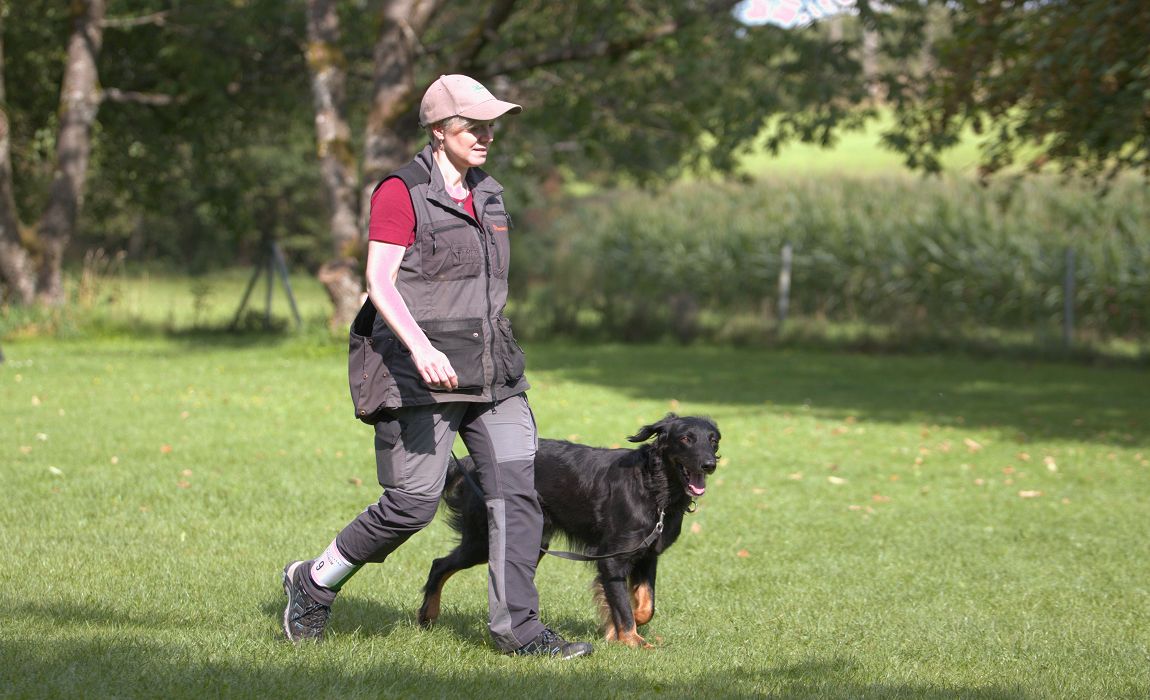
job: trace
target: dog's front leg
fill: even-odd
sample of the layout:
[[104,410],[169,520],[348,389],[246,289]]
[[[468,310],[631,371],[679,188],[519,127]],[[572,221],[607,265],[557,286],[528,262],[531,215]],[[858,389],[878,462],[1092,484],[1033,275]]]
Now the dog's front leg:
[[605,636],[607,641],[617,641],[632,647],[650,647],[637,631],[636,623],[632,609],[626,571],[618,571],[619,568],[630,568],[609,561],[599,563],[600,573],[599,580],[603,596],[604,608]]
[[630,597],[635,623],[640,626],[649,623],[655,613],[655,588],[656,572],[658,556],[652,552],[636,563],[629,578],[630,588]]

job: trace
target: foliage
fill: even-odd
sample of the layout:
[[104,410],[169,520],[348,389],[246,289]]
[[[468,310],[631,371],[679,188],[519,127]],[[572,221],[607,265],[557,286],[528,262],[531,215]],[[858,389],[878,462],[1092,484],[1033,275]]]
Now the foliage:
[[1150,48],[1150,5],[1140,0],[1055,0],[1050,2],[918,0],[897,0],[882,4],[893,12],[869,17],[874,25],[883,28],[888,54],[908,56],[927,53],[918,75],[891,71],[886,80],[890,100],[897,107],[898,126],[888,134],[888,142],[907,155],[907,164],[936,171],[940,152],[954,145],[966,126],[987,137],[982,166],[987,175],[1012,165],[1021,154],[1028,169],[1039,170],[1049,163],[1066,172],[1111,177],[1124,170],[1136,170],[1150,177]]
[[[663,184],[688,171],[727,173],[763,141],[772,153],[795,141],[827,145],[872,114],[862,62],[868,29],[881,33],[876,59],[896,117],[887,141],[907,155],[909,165],[933,171],[966,128],[985,135],[984,174],[1003,168],[1021,151],[1033,162],[1097,174],[1146,164],[1147,13],[1143,3],[900,2],[859,4],[859,18],[795,30],[739,24],[726,2],[620,3],[590,0],[568,3],[520,2],[445,3],[418,41],[415,84],[428,84],[445,67],[472,72],[528,109],[505,122],[492,154],[491,170],[507,183],[517,213],[526,203],[559,207],[563,182]],[[197,272],[253,256],[264,233],[278,236],[295,263],[313,270],[328,254],[324,195],[314,159],[313,113],[304,60],[303,0],[255,0],[212,4],[151,0],[109,0],[109,19],[162,17],[162,21],[108,25],[99,65],[105,89],[170,98],[166,105],[107,99],[100,108],[88,195],[74,261],[89,247],[128,251],[130,263],[156,259]],[[26,224],[41,207],[49,179],[67,12],[60,2],[30,0],[4,3],[6,71],[18,207]],[[341,2],[353,148],[359,150],[373,92],[376,41],[385,22],[380,2]],[[1104,333],[1137,332],[1146,315],[1123,316],[1133,305],[1083,291],[1088,322]],[[814,312],[850,318],[887,294],[849,286],[856,301],[805,298]],[[1001,319],[1048,317],[1056,299],[1007,305]],[[996,307],[967,297],[967,282],[946,287],[934,306]],[[409,100],[393,124],[397,136],[418,143],[414,100]],[[1002,291],[1010,275],[1000,275],[992,296],[1036,298],[1036,289]],[[796,272],[821,278],[823,268],[854,261],[847,254]],[[1136,266],[1108,285],[1118,295],[1142,274]],[[608,324],[628,329],[646,313],[638,307]],[[495,32],[477,30],[501,7],[509,12]],[[1025,241],[987,243],[992,251],[1034,248]],[[1084,253],[1082,269],[1107,267],[1097,253]],[[1098,320],[1114,302],[1123,310],[1117,323]],[[917,225],[890,218],[896,240]],[[1054,253],[1044,248],[1037,269],[1055,270]],[[922,217],[912,201],[889,209]],[[778,240],[752,242],[739,245],[777,250]],[[933,293],[928,280],[908,283],[920,293]],[[796,221],[794,225],[817,229],[828,221]],[[772,285],[766,278],[753,282],[758,294]],[[1110,243],[1125,256],[1130,242]],[[1132,230],[1116,224],[1118,239]],[[928,308],[930,319],[948,318]]]
[[[1150,486],[1150,418],[1137,371],[944,358],[899,358],[706,348],[528,345],[533,407],[543,435],[611,446],[669,410],[713,415],[723,430],[722,461],[679,541],[660,562],[657,615],[645,631],[659,646],[649,652],[599,644],[593,656],[571,664],[499,656],[487,643],[485,573],[479,566],[450,579],[440,626],[423,632],[414,620],[430,559],[448,551],[453,536],[440,519],[381,564],[367,567],[342,591],[325,645],[292,647],[278,637],[283,598],[277,574],[288,559],[318,553],[345,522],[378,496],[370,432],[350,416],[342,351],[302,342],[244,346],[231,339],[182,338],[6,341],[0,373],[0,464],[8,497],[0,525],[12,565],[0,572],[6,634],[0,641],[0,682],[13,697],[196,697],[315,696],[420,698],[453,696],[907,698],[1144,697],[1149,689],[1146,582],[1150,574],[1144,495]],[[543,618],[572,638],[596,638],[596,616],[585,565],[549,558],[538,575]]]
[[[652,183],[688,168],[725,170],[768,123],[777,144],[796,139],[825,143],[838,125],[858,123],[851,110],[865,94],[849,41],[831,41],[817,29],[787,32],[775,27],[744,27],[730,13],[732,2],[702,3],[686,0],[630,6],[596,0],[559,4],[534,1],[507,3],[510,15],[497,32],[475,33],[498,3],[446,4],[420,40],[416,84],[425,85],[446,69],[470,71],[528,107],[522,117],[507,121],[508,149],[496,146],[492,166],[521,202],[538,195],[538,182],[560,175],[607,181],[623,177]],[[326,256],[324,194],[313,156],[312,110],[304,61],[303,1],[258,0],[220,5],[152,0],[110,0],[99,72],[108,99],[101,105],[78,248],[126,249],[132,259],[172,260],[195,272],[249,253],[263,232],[286,238],[296,258],[313,268]],[[5,4],[7,72],[19,209],[25,222],[35,218],[52,172],[53,122],[69,15],[57,2],[30,0]],[[341,3],[353,147],[358,150],[375,88],[376,42],[386,14],[378,3]],[[414,100],[392,127],[402,139],[419,142]]]
[[781,251],[788,242],[794,247],[791,308],[798,315],[922,329],[1023,328],[1057,338],[1061,321],[1066,250],[1076,251],[1074,312],[1079,329],[1102,336],[1145,336],[1150,324],[1150,214],[1143,185],[1128,182],[1102,201],[1088,190],[1041,180],[1004,182],[987,189],[961,180],[921,181],[897,178],[858,180],[825,177],[817,179],[770,179],[757,184],[684,184],[659,194],[629,191],[582,201],[534,239],[524,235],[519,270],[539,270],[519,296],[528,298],[535,333],[603,331],[611,337],[647,339],[673,333],[687,339],[700,334],[721,338],[724,324],[750,312],[770,317],[777,302]]
[[[856,53],[858,40],[833,40],[821,26],[788,32],[772,25],[745,27],[728,11],[715,11],[718,5],[685,1],[643,4],[637,8],[612,2],[530,3],[512,16],[499,40],[488,47],[495,66],[527,66],[507,71],[507,87],[529,107],[510,122],[510,153],[495,156],[515,170],[517,186],[554,171],[600,182],[634,181],[659,184],[687,170],[733,170],[740,155],[765,134],[774,147],[793,141],[831,143],[837,130],[859,125],[867,92]],[[629,48],[590,58],[532,66],[531,58],[548,55],[557,45],[573,51],[598,44]],[[524,56],[521,64],[499,58]]]
[[[177,261],[186,270],[199,271],[255,250],[262,234],[275,234],[305,262],[316,262],[324,243],[315,236],[322,225],[323,196],[311,157],[310,106],[299,43],[302,27],[301,3],[272,0],[216,5],[148,0],[110,0],[109,19],[115,20],[160,15],[158,21],[131,26],[108,25],[99,64],[102,88],[134,95],[126,100],[107,98],[101,106],[76,257],[89,247],[128,251],[133,259]],[[53,116],[58,98],[64,41],[68,29],[66,5],[46,0],[7,3],[5,46],[8,107],[12,121],[13,162],[22,219],[32,221],[46,196],[54,145]],[[141,96],[160,99],[158,104],[139,101]]]

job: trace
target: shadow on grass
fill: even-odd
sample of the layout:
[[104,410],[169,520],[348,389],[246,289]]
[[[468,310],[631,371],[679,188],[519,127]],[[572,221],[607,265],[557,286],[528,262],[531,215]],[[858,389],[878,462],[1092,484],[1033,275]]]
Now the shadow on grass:
[[[328,628],[329,632],[339,635],[358,632],[370,636],[385,635],[397,628],[406,627],[415,623],[417,616],[416,609],[400,609],[358,597],[347,596],[341,598],[333,609]],[[445,601],[445,609],[432,628],[448,633],[462,644],[477,647],[494,647],[486,630],[486,618],[451,610],[450,601]],[[546,620],[547,624],[569,638],[593,641],[600,637],[598,627],[587,619],[564,616],[554,616]],[[280,597],[261,604],[261,610],[279,626],[282,618],[285,598]]]
[[717,405],[736,412],[742,407],[780,412],[801,411],[832,421],[852,416],[859,420],[997,429],[1012,433],[1020,442],[1056,438],[1130,445],[1150,442],[1150,405],[1142,388],[1150,382],[1145,369],[1103,368],[1011,360],[983,360],[955,355],[893,357],[842,353],[665,346],[563,346],[548,344],[528,349],[529,371],[545,381],[568,381],[602,386],[632,399]]
[[[640,697],[765,698],[908,698],[938,700],[960,697],[976,700],[1025,700],[1029,695],[1020,689],[877,683],[863,681],[849,660],[833,658],[759,669],[731,668],[718,673],[702,664],[687,680],[654,680],[639,668],[630,671],[626,664],[614,663],[606,667],[594,657],[566,662],[549,659],[494,659],[489,666],[458,672],[452,658],[428,659],[409,654],[395,655],[363,672],[362,658],[351,664],[331,658],[329,649],[305,645],[269,654],[223,653],[190,645],[157,644],[152,648],[138,638],[122,642],[110,637],[86,642],[25,643],[9,638],[0,641],[0,676],[12,697],[282,697],[463,698],[508,696],[573,698]],[[635,657],[659,652],[633,651]]]

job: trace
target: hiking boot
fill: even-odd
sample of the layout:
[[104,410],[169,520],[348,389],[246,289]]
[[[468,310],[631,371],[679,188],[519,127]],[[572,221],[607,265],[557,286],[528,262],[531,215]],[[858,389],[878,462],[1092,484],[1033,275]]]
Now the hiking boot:
[[331,608],[316,601],[307,593],[302,584],[302,577],[307,576],[310,562],[296,561],[286,566],[283,573],[283,584],[288,600],[284,613],[283,622],[285,634],[290,641],[295,642],[306,639],[322,640],[326,624],[330,615]]
[[569,642],[549,628],[545,628],[535,639],[511,653],[517,655],[557,656],[563,659],[568,659],[592,654],[593,649],[592,644],[585,642]]

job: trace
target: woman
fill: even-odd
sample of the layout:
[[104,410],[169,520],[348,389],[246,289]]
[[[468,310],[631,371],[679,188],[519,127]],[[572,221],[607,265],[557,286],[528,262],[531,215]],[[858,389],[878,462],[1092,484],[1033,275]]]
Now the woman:
[[289,600],[284,615],[285,634],[293,641],[321,638],[337,592],[364,563],[381,561],[434,518],[455,436],[460,434],[476,464],[487,507],[491,537],[489,569],[489,628],[496,644],[507,653],[573,657],[591,654],[591,644],[566,641],[540,623],[534,578],[542,527],[542,515],[534,488],[535,423],[526,399],[523,355],[502,312],[506,302],[510,219],[502,202],[502,187],[481,169],[493,140],[493,121],[502,115],[521,112],[521,106],[495,99],[480,83],[463,75],[446,75],[433,82],[422,99],[419,118],[431,141],[413,161],[383,180],[372,198],[367,274],[370,303],[364,312],[378,311],[371,340],[382,357],[388,382],[380,411],[360,417],[375,424],[377,468],[384,495],[345,527],[318,558],[285,566],[284,585]]

